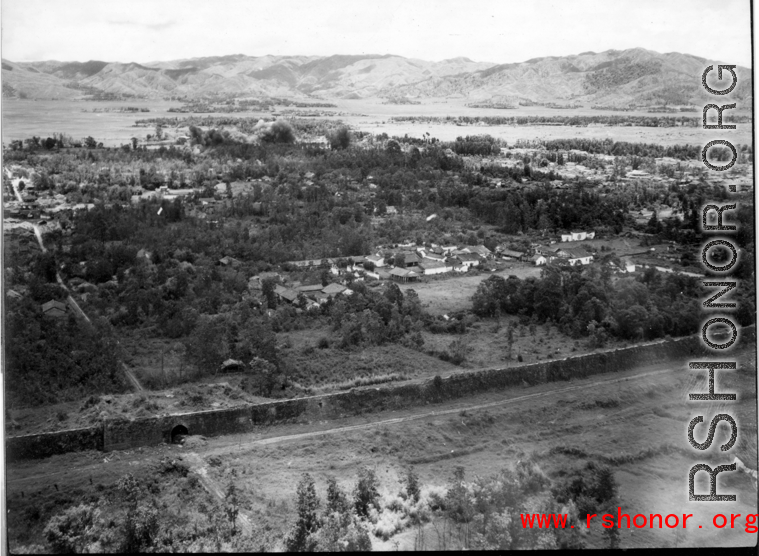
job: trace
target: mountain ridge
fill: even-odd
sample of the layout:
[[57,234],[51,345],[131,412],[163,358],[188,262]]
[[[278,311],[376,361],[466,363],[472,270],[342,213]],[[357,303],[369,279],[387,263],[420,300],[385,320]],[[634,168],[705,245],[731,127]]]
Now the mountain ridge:
[[[145,63],[90,60],[86,62],[44,61],[18,63],[2,59],[3,95],[38,99],[51,98],[70,99],[98,93],[118,97],[167,98],[172,97],[200,98],[213,96],[310,98],[323,99],[378,97],[422,99],[443,97],[462,98],[476,102],[501,101],[515,105],[520,103],[591,104],[624,107],[630,105],[690,105],[704,102],[710,96],[701,88],[700,76],[706,66],[721,63],[685,53],[660,53],[642,48],[589,52],[565,56],[547,56],[509,63],[475,62],[465,57],[455,57],[435,62],[389,54],[301,56],[231,54]],[[751,69],[738,66],[739,83],[729,98],[751,101]]]

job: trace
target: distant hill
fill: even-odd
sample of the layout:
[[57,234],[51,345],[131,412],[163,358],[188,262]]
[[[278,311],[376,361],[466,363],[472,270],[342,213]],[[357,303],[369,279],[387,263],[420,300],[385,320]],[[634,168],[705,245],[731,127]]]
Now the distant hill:
[[[471,74],[432,79],[396,88],[397,94],[409,96],[461,96],[477,100],[486,100],[499,95],[533,102],[552,103],[586,103],[597,105],[624,107],[630,105],[703,104],[708,100],[714,103],[714,97],[703,90],[700,77],[705,68],[712,63],[715,67],[721,63],[686,54],[674,53],[663,54],[639,48],[620,51],[612,50],[600,53],[588,52],[572,56],[536,58],[522,63],[497,65]],[[730,99],[743,101],[748,109],[752,103],[750,68],[738,67],[736,71],[739,79],[738,87],[730,94]]]
[[[65,99],[98,93],[149,98],[184,96],[196,98],[211,95],[226,95],[260,97],[325,98],[405,97],[411,99],[438,97],[463,98],[478,102],[505,98],[524,103],[585,104],[625,107],[631,105],[702,104],[710,97],[701,87],[700,76],[706,66],[720,62],[680,53],[662,53],[637,48],[620,51],[590,52],[570,56],[537,58],[518,63],[498,64],[474,61],[464,57],[432,62],[392,55],[274,56],[251,57],[240,54],[149,63],[69,62],[50,61],[23,63],[2,60],[3,95],[43,99],[56,98]],[[729,98],[751,104],[751,69],[738,67],[739,85]]]

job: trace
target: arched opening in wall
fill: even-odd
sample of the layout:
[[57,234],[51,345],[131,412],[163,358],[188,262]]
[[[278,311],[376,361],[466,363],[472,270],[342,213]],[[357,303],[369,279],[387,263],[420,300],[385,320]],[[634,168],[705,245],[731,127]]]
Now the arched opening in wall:
[[185,440],[189,433],[188,429],[183,425],[179,424],[174,427],[171,432],[171,444],[183,444]]

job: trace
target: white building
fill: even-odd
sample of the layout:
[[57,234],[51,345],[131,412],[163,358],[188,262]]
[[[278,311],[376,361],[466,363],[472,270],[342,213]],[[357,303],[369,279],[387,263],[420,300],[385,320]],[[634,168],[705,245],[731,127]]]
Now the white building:
[[419,263],[419,266],[422,270],[424,275],[430,275],[441,274],[449,272],[453,270],[452,266],[445,263],[445,262],[427,259]]
[[578,264],[583,265],[587,265],[591,263],[592,259],[592,255],[581,249],[570,248],[562,250],[568,254],[568,261],[571,266],[577,265]]
[[365,257],[365,260],[374,264],[375,268],[380,268],[386,266],[385,262],[384,257],[383,257],[379,255],[371,255]]
[[582,241],[588,239],[592,239],[596,236],[594,231],[587,232],[585,231],[570,231],[572,232],[562,233],[561,236],[561,242],[578,241]]

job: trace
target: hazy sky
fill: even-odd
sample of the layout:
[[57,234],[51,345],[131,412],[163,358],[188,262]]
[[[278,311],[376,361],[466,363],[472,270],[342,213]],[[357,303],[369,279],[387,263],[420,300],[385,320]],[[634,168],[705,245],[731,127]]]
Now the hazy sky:
[[742,66],[751,66],[750,0],[384,0],[371,2],[359,0],[131,0],[2,0],[2,57],[16,62],[45,60],[146,62],[229,54],[266,55],[392,54],[435,61],[459,56],[495,63],[520,62],[533,57],[641,47],[660,52],[678,51]]

